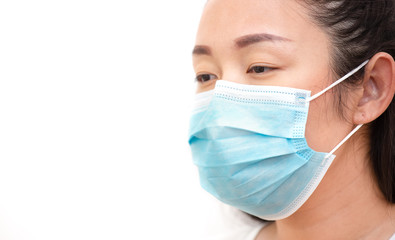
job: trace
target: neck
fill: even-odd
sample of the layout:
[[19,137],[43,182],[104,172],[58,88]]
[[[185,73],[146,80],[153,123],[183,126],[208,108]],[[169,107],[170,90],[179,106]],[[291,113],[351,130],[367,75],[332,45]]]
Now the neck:
[[266,233],[270,233],[271,237],[267,239],[275,239],[279,240],[288,239],[302,239],[306,240],[313,239],[389,239],[395,231],[395,205],[387,202],[382,195],[375,184],[373,175],[370,171],[371,167],[366,164],[369,161],[361,161],[363,154],[338,154],[329,170],[317,189],[305,204],[295,213],[291,216],[285,219],[276,221]]
[[[361,185],[360,181],[356,180],[351,183],[347,187],[330,197],[326,198],[323,202],[306,206],[292,216],[284,220],[277,221],[276,226],[278,233],[278,239],[299,239],[294,237],[298,235],[300,239],[382,239],[388,239],[395,231],[395,208],[387,203],[383,199],[369,193],[365,186]],[[352,195],[354,197],[346,197]]]

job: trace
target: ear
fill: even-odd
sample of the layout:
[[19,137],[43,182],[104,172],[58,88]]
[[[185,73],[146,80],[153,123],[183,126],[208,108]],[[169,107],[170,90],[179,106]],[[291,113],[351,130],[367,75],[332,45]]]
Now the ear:
[[365,73],[363,83],[363,93],[359,100],[358,105],[355,112],[354,111],[353,120],[354,124],[365,124],[371,122],[380,116],[388,107],[394,97],[395,87],[395,62],[391,55],[381,52],[373,56],[365,68]]

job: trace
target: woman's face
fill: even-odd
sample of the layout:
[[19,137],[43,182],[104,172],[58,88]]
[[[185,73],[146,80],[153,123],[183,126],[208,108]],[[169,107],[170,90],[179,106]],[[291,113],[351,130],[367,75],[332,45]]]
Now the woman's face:
[[[329,38],[322,29],[313,23],[306,9],[294,0],[209,0],[204,10],[198,31],[193,56],[193,62],[198,82],[198,92],[203,92],[214,88],[216,80],[220,79],[245,84],[282,86],[310,90],[314,94],[329,86],[333,81],[329,64],[330,56],[330,47]],[[306,138],[310,147],[317,151],[328,152],[351,131],[352,126],[339,117],[338,113],[335,109],[334,99],[335,95],[331,91],[311,102],[306,130]]]

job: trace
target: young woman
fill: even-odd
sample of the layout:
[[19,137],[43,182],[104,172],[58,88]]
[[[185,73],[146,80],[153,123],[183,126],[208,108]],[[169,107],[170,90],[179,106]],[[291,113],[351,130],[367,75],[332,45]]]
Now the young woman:
[[202,16],[193,53],[193,59],[198,85],[195,110],[191,118],[190,141],[194,162],[198,167],[202,187],[223,202],[264,220],[270,220],[252,239],[262,240],[301,239],[395,239],[395,61],[395,0],[208,0]]

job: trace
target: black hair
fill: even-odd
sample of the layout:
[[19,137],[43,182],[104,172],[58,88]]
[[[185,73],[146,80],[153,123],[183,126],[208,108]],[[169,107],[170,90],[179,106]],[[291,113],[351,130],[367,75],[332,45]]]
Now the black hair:
[[[331,44],[331,66],[333,73],[336,78],[340,77],[346,74],[366,60],[372,58],[376,53],[385,52],[395,58],[395,0],[299,0],[310,12],[313,20],[328,34]],[[370,158],[370,163],[379,188],[388,202],[395,203],[395,101],[393,98],[391,103],[384,113],[375,120],[369,124]],[[362,70],[345,81],[345,86],[354,86],[362,82],[364,71]],[[344,86],[339,86],[338,110],[342,112],[343,101],[341,97]]]

